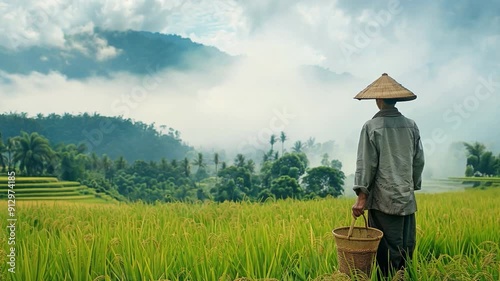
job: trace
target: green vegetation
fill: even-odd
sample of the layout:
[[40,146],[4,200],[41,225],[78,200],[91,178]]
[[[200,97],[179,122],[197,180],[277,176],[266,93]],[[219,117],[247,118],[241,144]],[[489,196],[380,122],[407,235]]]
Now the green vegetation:
[[[306,152],[319,148],[312,138],[307,146],[302,147],[303,152],[285,153],[284,142],[288,139],[283,131],[280,138],[282,154],[273,150],[274,144],[277,140],[273,134],[270,140],[271,149],[265,154],[259,170],[253,159],[247,159],[242,153],[236,156],[232,165],[223,160],[216,151],[213,155],[212,163],[204,159],[211,159],[200,152],[194,153],[191,158],[185,157],[181,162],[176,159],[168,160],[164,157],[157,161],[136,160],[129,164],[123,155],[113,160],[106,154],[99,156],[94,152],[90,152],[85,144],[58,144],[54,146],[43,136],[35,132],[31,133],[21,132],[21,136],[14,136],[7,139],[8,147],[0,143],[3,172],[14,170],[20,175],[57,177],[66,182],[73,181],[89,187],[100,193],[106,194],[119,201],[168,202],[182,201],[213,200],[218,202],[247,200],[260,201],[270,198],[287,199],[285,198],[308,199],[330,196],[336,197],[342,195],[345,176],[341,170],[342,164],[337,160],[323,162],[323,168],[308,168],[309,162]],[[50,183],[39,182],[35,177],[34,182],[28,182],[30,188],[53,187]],[[19,187],[23,188],[22,180],[19,176]],[[304,182],[300,182],[303,175]]]
[[[20,202],[17,207],[18,228],[16,240],[17,261],[15,274],[7,273],[7,235],[0,236],[0,280],[7,280],[206,280],[254,280],[262,278],[276,278],[273,280],[349,280],[336,271],[337,257],[332,228],[350,225],[352,200],[329,198],[309,201],[287,200],[269,201],[264,203],[238,202],[210,203],[179,203],[148,205],[139,203],[129,204],[99,204]],[[469,190],[464,193],[418,194],[419,209],[417,216],[418,227],[416,256],[408,269],[418,276],[418,280],[500,280],[500,236],[498,232],[500,207],[497,200],[500,196],[500,189]],[[1,227],[5,229],[7,212],[0,212]]]
[[[17,136],[10,136],[4,141],[0,137],[0,164],[3,173],[13,170],[24,176],[45,176],[56,177],[63,181],[74,181],[93,189],[98,193],[105,194],[119,201],[167,202],[209,200],[218,202],[247,200],[259,202],[269,199],[310,199],[341,196],[344,192],[345,174],[341,171],[342,163],[336,159],[331,159],[326,151],[333,151],[334,145],[333,141],[322,144],[316,143],[313,137],[304,142],[296,141],[289,153],[283,144],[290,139],[283,131],[279,136],[271,135],[269,141],[269,151],[263,153],[261,162],[256,164],[257,159],[248,159],[244,154],[238,154],[231,163],[225,156],[224,151],[209,154],[193,150],[183,153],[183,160],[162,158],[162,153],[155,151],[155,157],[160,160],[136,160],[129,162],[124,155],[111,157],[106,154],[99,155],[85,143],[75,144],[58,143],[54,145],[46,138],[37,132],[27,133],[23,131]],[[475,177],[491,179],[500,170],[500,157],[496,157],[480,143],[469,144],[464,143],[468,155],[466,173]],[[38,122],[55,122],[64,121],[72,125],[75,119],[84,123],[89,120],[107,122],[118,121],[124,124],[130,121],[119,119],[109,119],[94,115],[92,117],[85,114],[77,117],[69,115],[59,116],[37,117]],[[161,139],[173,139],[180,145],[179,133],[173,130],[167,135],[161,135],[151,126],[142,126],[144,136],[153,133]],[[477,180],[467,179],[463,182],[484,187],[499,185],[493,180]],[[14,115],[2,116],[14,120],[23,120],[24,116]],[[44,188],[46,184],[35,185],[30,181],[30,188]],[[311,167],[309,157],[313,158],[315,163],[320,162],[320,166]],[[274,148],[279,141],[281,148]],[[147,143],[148,148],[155,143]]]
[[[62,115],[52,114],[45,116],[40,114],[33,118],[28,117],[26,113],[12,113],[8,114],[0,114],[1,132],[6,143],[0,143],[0,151],[5,157],[0,160],[7,158],[12,161],[14,147],[13,138],[20,136],[28,141],[27,136],[22,136],[21,130],[30,135],[34,132],[50,143],[54,150],[59,145],[67,145],[72,144],[79,149],[84,149],[88,154],[95,153],[100,156],[105,154],[113,160],[123,156],[125,160],[131,162],[138,159],[158,161],[163,157],[170,159],[183,159],[186,153],[193,149],[181,141],[179,131],[164,125],[160,126],[161,131],[156,128],[155,124],[147,124],[118,117],[106,117],[95,113],[91,115],[87,113],[76,115],[66,113]],[[1,166],[4,162],[0,161]]]
[[500,154],[497,158],[491,151],[487,151],[485,145],[477,142],[471,144],[467,143],[463,143],[467,152],[467,164],[465,172],[465,176],[469,177],[476,176],[474,177],[489,176],[500,176]]
[[494,156],[492,152],[486,150],[486,146],[478,142],[472,143],[463,143],[467,153],[467,160],[465,172],[466,177],[460,178],[449,178],[454,181],[459,181],[465,184],[473,184],[473,187],[477,187],[484,188],[492,186],[492,187],[496,187],[500,186],[500,154],[498,157]]

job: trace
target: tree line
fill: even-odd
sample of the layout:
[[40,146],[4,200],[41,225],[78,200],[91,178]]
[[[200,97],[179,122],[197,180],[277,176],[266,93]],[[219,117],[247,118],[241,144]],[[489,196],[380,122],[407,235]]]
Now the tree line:
[[488,151],[485,145],[479,142],[469,143],[463,142],[464,146],[467,153],[467,159],[465,172],[465,176],[469,177],[476,176],[500,176],[500,154],[497,156],[494,155],[492,151]]
[[105,154],[98,155],[94,151],[90,152],[84,143],[76,144],[58,144],[52,147],[47,138],[36,132],[21,132],[20,136],[8,137],[4,143],[0,133],[0,164],[3,172],[16,169],[20,175],[33,176],[56,176],[63,180],[74,180],[108,194],[119,200],[126,201],[163,202],[209,200],[220,202],[227,201],[281,199],[291,198],[300,199],[311,199],[331,196],[336,197],[342,195],[345,176],[341,170],[342,164],[337,159],[329,160],[328,154],[324,154],[320,166],[311,168],[308,158],[300,141],[296,142],[291,152],[286,152],[283,145],[288,138],[283,131],[279,138],[281,142],[281,151],[275,151],[276,136],[271,135],[269,151],[263,154],[261,163],[258,164],[239,153],[231,162],[221,158],[217,152],[206,159],[206,154],[198,152],[193,159],[168,159],[164,157],[157,161],[137,160],[129,162],[122,155],[113,159]]
[[63,143],[68,144],[85,145],[87,154],[94,152],[98,155],[106,154],[113,159],[123,156],[128,161],[133,161],[137,159],[152,160],[158,161],[162,156],[172,159],[182,159],[188,151],[193,150],[190,146],[182,141],[180,131],[166,125],[149,124],[120,117],[112,117],[102,116],[97,113],[90,114],[86,113],[75,115],[67,113],[60,115],[53,113],[46,115],[38,114],[34,117],[30,117],[25,113],[10,113],[0,115],[1,130],[5,139],[19,136],[21,129],[29,134],[35,132],[47,138],[50,143],[55,144]]

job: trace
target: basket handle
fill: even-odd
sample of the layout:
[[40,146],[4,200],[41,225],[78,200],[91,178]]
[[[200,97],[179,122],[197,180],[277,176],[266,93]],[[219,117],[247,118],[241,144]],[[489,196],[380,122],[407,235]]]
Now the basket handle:
[[[349,240],[350,238],[351,237],[354,226],[357,219],[357,218],[353,216],[353,219],[351,224],[349,230],[347,237]],[[366,230],[367,228],[368,230],[367,220],[365,214],[363,213],[362,215],[364,220]]]

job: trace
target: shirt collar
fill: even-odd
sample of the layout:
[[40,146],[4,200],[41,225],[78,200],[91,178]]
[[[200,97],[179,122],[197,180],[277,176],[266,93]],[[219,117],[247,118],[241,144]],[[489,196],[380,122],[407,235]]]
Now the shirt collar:
[[397,110],[399,109],[395,108],[390,108],[388,109],[383,109],[378,112],[374,115],[372,119],[379,117],[398,117],[403,115]]

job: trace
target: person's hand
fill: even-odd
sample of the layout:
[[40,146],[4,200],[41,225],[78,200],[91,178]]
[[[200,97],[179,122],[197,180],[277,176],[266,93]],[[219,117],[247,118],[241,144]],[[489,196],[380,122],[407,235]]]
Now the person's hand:
[[355,218],[356,218],[362,215],[364,212],[367,197],[365,193],[360,192],[355,203],[352,207],[352,213]]

